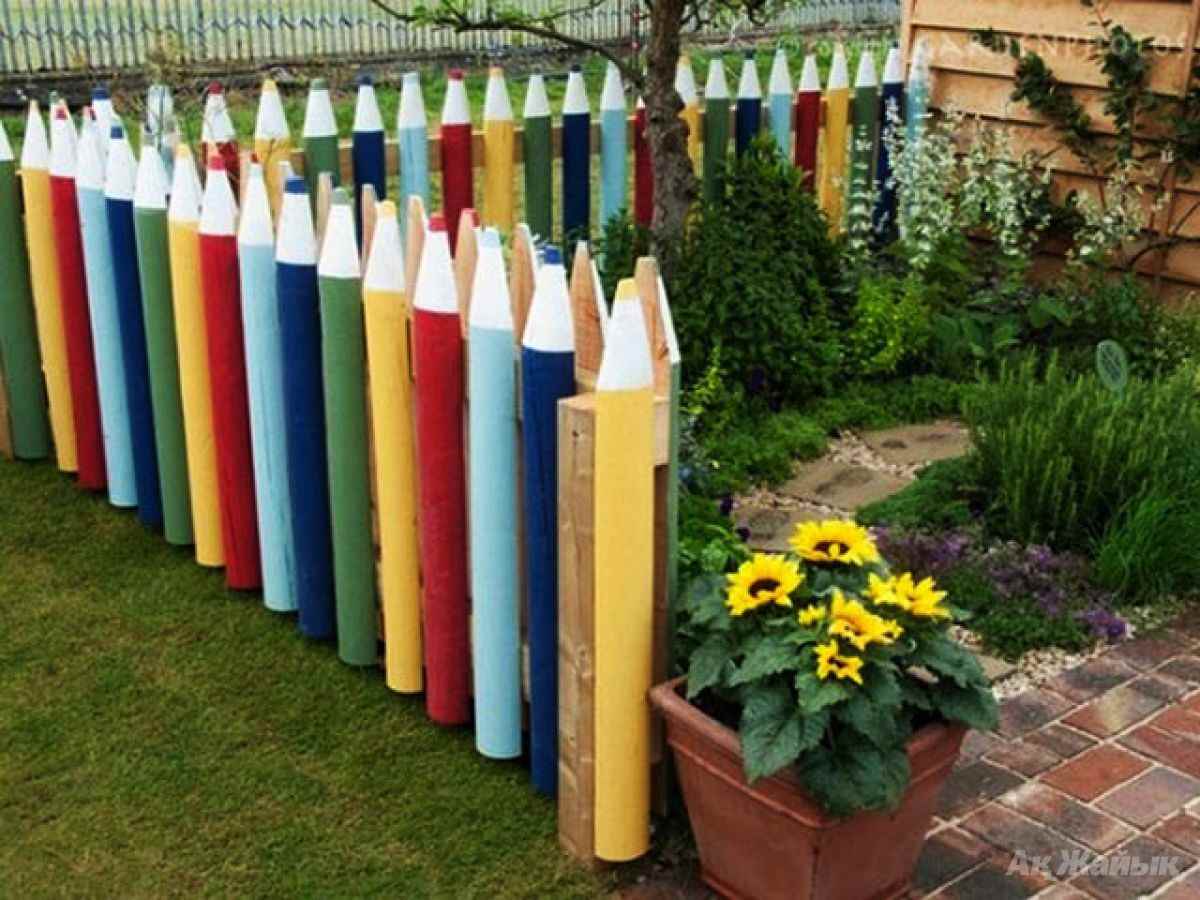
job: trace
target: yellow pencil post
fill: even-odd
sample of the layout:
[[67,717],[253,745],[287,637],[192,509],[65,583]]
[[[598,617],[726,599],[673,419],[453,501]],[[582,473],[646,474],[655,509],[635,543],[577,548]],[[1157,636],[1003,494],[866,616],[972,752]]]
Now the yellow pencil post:
[[490,69],[485,101],[483,131],[484,157],[484,191],[482,220],[484,225],[495,227],[506,235],[511,233],[514,222],[514,154],[515,128],[512,110],[502,69],[494,66]]
[[647,699],[652,677],[654,614],[654,394],[649,342],[637,287],[631,278],[618,285],[606,347],[597,379],[595,425],[595,593],[595,854],[606,861],[625,861],[642,855],[649,848],[650,774],[650,712]]
[[395,204],[386,200],[378,205],[378,218],[363,284],[372,427],[375,452],[375,475],[380,552],[380,587],[383,611],[386,681],[391,690],[411,694],[423,690],[419,560],[417,520],[417,482],[407,326],[408,310],[404,291],[405,269]]
[[847,161],[850,96],[847,67],[844,49],[839,43],[835,50],[822,106],[824,125],[822,149],[819,202],[828,217],[831,233],[836,234],[841,231],[842,224]]
[[687,149],[694,168],[699,165],[701,148],[701,121],[700,104],[693,70],[690,58],[684,54],[678,61],[675,85],[676,91],[683,103],[683,107],[678,116],[686,123],[688,130]]
[[46,383],[50,421],[58,468],[64,472],[76,472],[78,467],[73,405],[66,352],[66,343],[51,205],[49,166],[49,144],[45,127],[36,102],[31,102],[22,151],[20,172],[25,210],[25,224],[31,283],[43,370]]
[[225,562],[221,525],[208,359],[207,330],[199,273],[199,229],[200,208],[199,185],[192,152],[182,144],[177,151],[168,219],[168,241],[187,462],[193,521],[196,559],[201,566],[221,566]]

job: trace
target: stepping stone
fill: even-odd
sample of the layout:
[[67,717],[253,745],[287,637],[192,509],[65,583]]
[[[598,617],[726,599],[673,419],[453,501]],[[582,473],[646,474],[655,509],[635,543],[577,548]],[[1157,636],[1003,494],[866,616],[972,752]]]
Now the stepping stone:
[[967,431],[960,423],[944,420],[931,423],[909,425],[865,433],[861,439],[887,463],[897,465],[916,465],[964,455],[970,447]]
[[792,508],[744,507],[735,514],[735,525],[748,531],[747,544],[753,550],[775,553],[787,552],[789,548],[788,541],[799,522],[831,518],[831,514],[818,508],[807,505]]
[[983,653],[978,653],[977,658],[984,672],[990,683],[995,683],[1012,674],[1017,670],[1016,665],[1005,660]]
[[779,489],[782,493],[803,500],[825,504],[840,509],[855,510],[862,506],[885,498],[905,487],[910,481],[894,475],[845,462],[823,459],[800,467],[796,475]]

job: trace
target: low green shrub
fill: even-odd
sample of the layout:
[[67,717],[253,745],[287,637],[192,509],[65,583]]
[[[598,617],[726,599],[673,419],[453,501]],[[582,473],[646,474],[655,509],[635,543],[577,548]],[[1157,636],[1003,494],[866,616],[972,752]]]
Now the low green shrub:
[[884,525],[908,529],[919,528],[957,528],[969,525],[975,518],[972,509],[972,500],[978,500],[972,463],[969,457],[960,457],[932,463],[920,471],[916,480],[892,496],[863,507],[856,512],[857,521],[867,525]]
[[921,281],[915,277],[901,278],[891,275],[868,275],[858,282],[850,327],[846,335],[848,369],[861,377],[888,376],[914,362],[923,362],[931,337],[930,314]]
[[1137,593],[1185,587],[1195,581],[1194,567],[1183,548],[1194,547],[1200,538],[1200,520],[1190,512],[1200,507],[1200,414],[1193,371],[1187,369],[1155,380],[1132,378],[1121,395],[1112,393],[1093,375],[1069,375],[1052,356],[1041,373],[1034,359],[1004,366],[998,378],[969,396],[963,407],[972,436],[978,488],[991,500],[986,514],[989,528],[1003,537],[1084,553],[1097,551],[1103,583]]
[[719,347],[726,377],[753,398],[796,405],[815,394],[825,393],[838,379],[842,358],[841,339],[831,307],[830,290],[838,277],[839,255],[828,233],[828,223],[798,170],[784,161],[766,136],[729,165],[720,196],[697,209],[673,268],[672,291],[674,319],[683,355],[685,379],[698,378],[706,371],[711,354]]
[[871,429],[958,415],[964,396],[974,387],[970,384],[935,375],[917,375],[906,379],[880,382],[852,381],[840,386],[835,393],[805,405],[804,412],[829,431],[851,428]]

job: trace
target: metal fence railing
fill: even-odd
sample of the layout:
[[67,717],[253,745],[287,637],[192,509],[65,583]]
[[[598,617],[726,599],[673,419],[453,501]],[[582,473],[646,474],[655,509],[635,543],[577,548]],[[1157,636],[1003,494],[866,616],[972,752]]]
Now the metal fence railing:
[[[133,69],[158,55],[183,63],[242,63],[328,59],[334,57],[375,57],[536,49],[548,43],[522,34],[479,32],[457,35],[449,31],[400,23],[365,0],[0,0],[0,75],[92,69]],[[833,25],[889,24],[899,21],[899,0],[810,0],[807,4],[789,9],[772,24],[781,29],[802,29]],[[622,42],[637,36],[639,0],[607,0],[598,7],[572,15],[568,30],[574,36],[593,41]],[[533,10],[552,8],[553,0],[523,0]],[[730,26],[698,34],[703,38],[730,34]],[[414,6],[423,0],[393,0],[399,9]]]

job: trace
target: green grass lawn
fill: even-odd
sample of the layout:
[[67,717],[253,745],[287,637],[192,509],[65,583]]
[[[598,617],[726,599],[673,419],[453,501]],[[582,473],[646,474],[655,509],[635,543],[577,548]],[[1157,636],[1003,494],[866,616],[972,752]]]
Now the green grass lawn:
[[555,897],[596,896],[607,884],[575,866],[557,848],[554,804],[531,791],[523,764],[489,762],[476,754],[469,729],[442,730],[426,721],[421,700],[390,693],[379,670],[358,671],[340,664],[332,647],[302,640],[292,619],[267,612],[256,595],[227,592],[220,572],[198,568],[186,549],[173,548],[98,497],[83,494],[50,465],[0,462],[0,823],[0,896],[148,896],[209,894],[230,896]]

